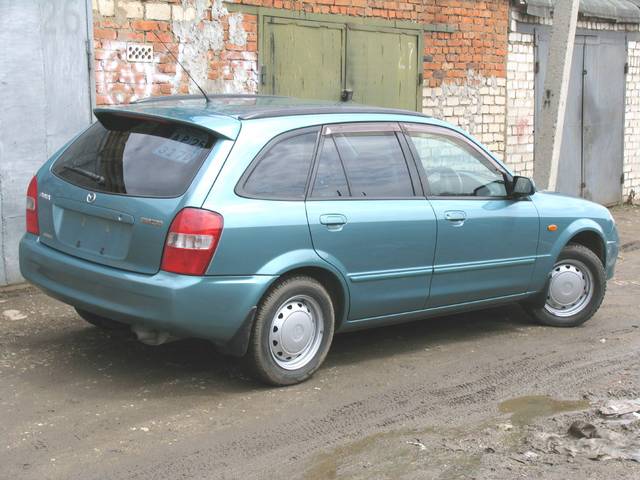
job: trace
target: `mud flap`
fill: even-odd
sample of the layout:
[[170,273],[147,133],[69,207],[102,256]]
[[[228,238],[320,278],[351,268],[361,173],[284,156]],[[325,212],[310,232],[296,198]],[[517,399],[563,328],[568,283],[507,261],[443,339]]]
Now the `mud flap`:
[[218,346],[221,353],[232,356],[241,357],[245,355],[248,349],[248,346],[257,308],[256,306],[251,308],[241,326],[231,340],[225,344]]

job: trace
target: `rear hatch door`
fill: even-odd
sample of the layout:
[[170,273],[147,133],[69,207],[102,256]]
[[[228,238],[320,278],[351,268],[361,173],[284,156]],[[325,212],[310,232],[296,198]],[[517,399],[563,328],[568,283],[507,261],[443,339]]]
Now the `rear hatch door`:
[[109,112],[98,115],[99,120],[75,140],[54,162],[49,173],[39,176],[38,210],[42,243],[71,255],[97,263],[130,271],[151,274],[159,271],[166,235],[172,220],[180,209],[186,206],[200,206],[204,198],[194,199],[194,190],[205,196],[208,189],[196,188],[207,167],[203,167],[228,151],[233,142],[218,135],[214,132],[174,120]]

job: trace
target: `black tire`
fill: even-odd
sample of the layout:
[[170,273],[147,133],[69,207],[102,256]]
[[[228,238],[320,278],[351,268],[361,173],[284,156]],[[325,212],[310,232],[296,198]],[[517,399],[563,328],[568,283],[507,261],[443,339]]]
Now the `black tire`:
[[101,329],[106,330],[121,330],[128,329],[129,325],[97,315],[87,311],[77,308],[75,309],[79,316],[89,323]]
[[547,296],[547,292],[540,296],[542,300],[535,303],[523,303],[523,307],[538,323],[549,326],[558,327],[573,327],[581,325],[591,318],[597,311],[600,307],[605,296],[606,290],[606,275],[604,267],[601,260],[593,251],[582,245],[576,244],[568,244],[561,252],[558,258],[556,265],[563,260],[575,260],[583,264],[589,271],[593,280],[592,284],[593,295],[583,309],[573,315],[565,317],[555,315],[545,308],[545,303]]
[[[284,386],[296,384],[304,381],[311,377],[324,361],[331,345],[334,331],[335,316],[332,299],[325,288],[316,279],[302,275],[283,279],[272,287],[263,298],[258,306],[245,361],[255,377],[265,383],[276,386]],[[279,311],[291,299],[299,296],[309,297],[315,301],[321,312],[321,321],[323,333],[317,351],[304,366],[294,370],[285,369],[275,361],[270,348],[272,323]]]

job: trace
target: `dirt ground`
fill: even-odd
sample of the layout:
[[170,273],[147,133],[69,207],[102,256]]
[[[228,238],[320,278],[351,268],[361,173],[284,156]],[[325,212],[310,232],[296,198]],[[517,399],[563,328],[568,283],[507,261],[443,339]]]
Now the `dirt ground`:
[[125,333],[106,333],[84,323],[72,309],[29,287],[0,290],[0,479],[262,479],[407,479],[500,478],[589,479],[640,478],[640,463],[571,451],[558,447],[573,420],[584,419],[638,446],[640,439],[640,421],[617,424],[601,419],[595,410],[606,400],[640,398],[640,208],[624,207],[615,210],[623,246],[615,278],[609,284],[606,300],[598,314],[582,328],[564,330],[537,326],[516,306],[337,336],[324,367],[308,383],[283,389],[266,388],[246,377],[234,359],[221,356],[206,342],[186,340],[157,347],[144,346]]

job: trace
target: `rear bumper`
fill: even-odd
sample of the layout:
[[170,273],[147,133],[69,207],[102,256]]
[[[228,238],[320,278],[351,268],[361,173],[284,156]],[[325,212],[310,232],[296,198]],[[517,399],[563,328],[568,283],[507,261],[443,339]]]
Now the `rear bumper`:
[[219,345],[226,346],[247,329],[247,324],[258,302],[275,277],[263,275],[249,276],[205,276],[201,277],[180,275],[162,271],[152,275],[129,272],[99,265],[68,255],[41,244],[36,236],[26,234],[20,242],[20,266],[23,277],[52,296],[70,305],[119,321],[173,333],[177,335],[208,339]]

